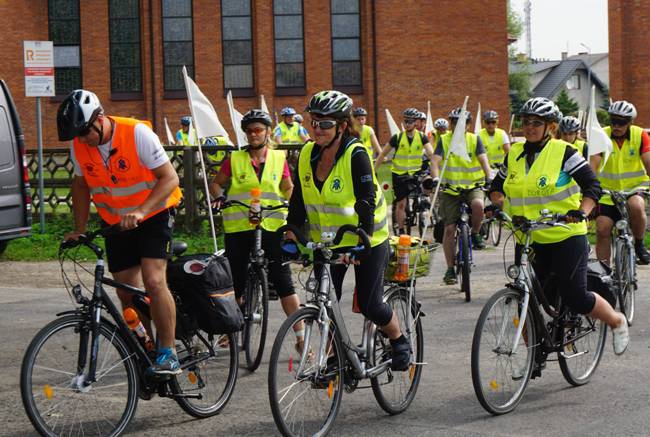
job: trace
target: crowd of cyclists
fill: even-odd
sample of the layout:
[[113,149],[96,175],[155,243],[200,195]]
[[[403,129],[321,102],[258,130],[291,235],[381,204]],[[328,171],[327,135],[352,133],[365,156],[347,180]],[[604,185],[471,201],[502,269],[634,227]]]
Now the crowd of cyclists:
[[[376,325],[390,341],[393,372],[408,371],[411,352],[408,339],[400,329],[396,315],[382,299],[385,271],[390,257],[387,201],[376,172],[389,158],[398,234],[405,234],[405,207],[414,174],[426,170],[426,193],[440,185],[441,193],[436,209],[444,226],[443,247],[446,265],[444,284],[455,284],[455,234],[461,200],[471,208],[471,240],[475,251],[485,247],[480,231],[485,216],[493,217],[502,211],[534,221],[542,209],[565,216],[566,225],[537,231],[533,236],[534,268],[541,278],[553,272],[559,280],[559,294],[573,312],[602,320],[612,329],[614,353],[622,355],[629,343],[628,324],[624,315],[596,293],[587,290],[588,220],[595,219],[597,259],[610,264],[612,229],[620,214],[603,190],[646,190],[650,184],[650,136],[634,123],[637,113],[631,102],[615,101],[609,107],[611,126],[604,129],[613,142],[613,151],[603,166],[601,154],[590,155],[578,118],[563,115],[552,101],[539,97],[528,100],[519,111],[524,139],[513,143],[509,133],[498,127],[499,114],[492,109],[481,114],[483,129],[477,134],[470,131],[471,112],[454,107],[446,117],[435,120],[432,131],[426,132],[426,114],[413,107],[402,112],[403,130],[391,136],[382,148],[374,129],[367,124],[368,113],[343,92],[328,90],[313,94],[306,106],[310,131],[302,125],[294,108],[283,108],[275,128],[269,113],[251,108],[240,121],[249,147],[211,157],[220,167],[210,182],[210,194],[217,209],[227,198],[251,205],[251,189],[259,189],[261,205],[272,206],[288,202],[287,212],[271,215],[263,222],[263,249],[269,261],[269,276],[287,318],[299,309],[301,303],[281,246],[288,240],[298,240],[290,230],[283,235],[276,232],[285,223],[307,230],[314,243],[345,225],[357,226],[368,235],[371,247],[366,257],[358,256],[365,249],[356,235],[346,235],[333,251],[341,256],[340,263],[332,267],[332,281],[340,300],[346,270],[353,265],[355,296],[361,314]],[[107,266],[117,281],[135,286],[143,283],[150,293],[152,321],[160,340],[157,358],[149,372],[162,377],[181,373],[174,346],[175,307],[164,273],[170,250],[175,209],[181,200],[180,182],[159,140],[147,122],[106,115],[94,92],[76,89],[61,103],[57,118],[60,141],[73,141],[71,157],[76,170],[72,188],[74,231],[64,237],[72,240],[87,232],[91,199],[105,227],[119,223],[125,232],[106,238]],[[233,208],[222,213],[226,255],[230,264],[238,304],[243,304],[248,258],[253,239],[247,211]],[[638,264],[650,264],[650,256],[643,243],[647,219],[643,197],[636,195],[628,199]],[[453,132],[463,115],[467,129],[465,140],[469,161],[451,152]],[[285,152],[276,149],[276,144],[302,143],[295,168],[291,169]],[[183,117],[176,139],[187,145],[189,117]],[[294,327],[296,350],[302,350],[305,332],[299,324]],[[224,145],[223,138],[206,139],[205,145]],[[125,294],[118,290],[123,308],[132,306]]]

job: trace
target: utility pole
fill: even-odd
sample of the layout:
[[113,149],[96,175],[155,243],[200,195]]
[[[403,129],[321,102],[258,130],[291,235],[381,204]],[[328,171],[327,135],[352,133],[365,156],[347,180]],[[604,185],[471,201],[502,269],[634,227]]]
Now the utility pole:
[[526,39],[527,48],[526,49],[527,58],[532,59],[532,47],[531,16],[532,4],[531,0],[526,0],[524,9],[525,15]]

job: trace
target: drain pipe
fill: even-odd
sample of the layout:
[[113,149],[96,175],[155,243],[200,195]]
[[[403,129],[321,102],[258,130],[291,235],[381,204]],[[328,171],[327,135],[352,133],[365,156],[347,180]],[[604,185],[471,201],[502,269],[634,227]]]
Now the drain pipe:
[[149,0],[148,4],[149,9],[149,13],[150,51],[150,70],[151,96],[152,118],[152,122],[154,133],[157,129],[157,119],[156,115],[157,111],[156,102],[156,90],[155,73],[154,52],[153,17],[153,1]]
[[378,121],[379,123],[378,91],[377,55],[377,48],[376,25],[376,0],[372,0],[372,49],[373,53],[372,57],[373,67],[373,94],[374,116],[374,122],[375,130],[379,128]]

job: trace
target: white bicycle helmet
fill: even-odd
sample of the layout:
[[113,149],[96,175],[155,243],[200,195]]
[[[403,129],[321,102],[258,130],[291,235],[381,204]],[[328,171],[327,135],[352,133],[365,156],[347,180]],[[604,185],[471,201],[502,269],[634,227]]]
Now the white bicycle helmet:
[[559,121],[561,114],[556,104],[552,101],[543,97],[536,97],[530,99],[524,103],[519,112],[520,116],[530,115],[537,116],[547,121]]
[[634,105],[624,100],[620,100],[612,103],[608,109],[608,113],[612,116],[616,116],[631,119],[635,119],[637,115],[636,109]]
[[434,128],[437,129],[447,129],[449,128],[449,124],[447,120],[443,118],[438,118],[434,123]]
[[103,113],[103,109],[98,98],[93,92],[82,89],[78,89],[71,92],[64,100],[58,108],[57,117],[57,128],[60,141],[69,141],[80,135],[80,133],[87,129],[97,118],[99,114]]

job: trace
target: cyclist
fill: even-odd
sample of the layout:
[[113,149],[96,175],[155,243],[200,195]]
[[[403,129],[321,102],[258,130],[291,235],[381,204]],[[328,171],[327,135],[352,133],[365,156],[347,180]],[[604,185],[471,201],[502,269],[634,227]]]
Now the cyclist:
[[423,150],[431,164],[433,156],[433,149],[427,137],[415,128],[420,112],[414,108],[407,108],[403,113],[403,123],[405,127],[405,131],[393,135],[384,147],[375,162],[375,171],[382,164],[385,156],[389,153],[391,149],[395,149],[391,170],[393,187],[396,206],[396,211],[399,234],[405,234],[405,211],[411,184],[415,173],[421,170],[423,159]]
[[497,112],[493,110],[489,110],[484,112],[482,117],[483,125],[484,126],[479,133],[482,142],[486,150],[490,166],[494,166],[503,163],[504,156],[510,150],[510,142],[508,134],[503,130],[497,127],[498,125],[499,116]]
[[629,341],[627,322],[623,314],[615,311],[607,301],[597,294],[587,291],[587,264],[589,248],[586,236],[587,232],[586,217],[596,205],[602,193],[599,182],[587,162],[574,148],[563,141],[554,139],[552,133],[557,123],[558,107],[547,98],[538,97],[526,101],[520,112],[526,141],[514,144],[504,160],[504,165],[497,174],[491,186],[489,196],[493,204],[487,208],[493,211],[503,206],[507,197],[507,212],[512,216],[523,216],[529,219],[537,219],[541,209],[547,209],[552,213],[567,214],[567,227],[552,227],[532,233],[534,256],[533,267],[542,280],[548,273],[553,272],[557,275],[558,290],[563,300],[572,311],[602,320],[612,328],[614,352],[621,355],[626,349]]
[[[219,172],[220,167],[222,162],[224,161],[228,154],[228,152],[224,150],[220,150],[216,151],[209,151],[206,153],[208,161],[215,164],[212,170],[216,173]],[[202,145],[207,146],[224,146],[229,144],[226,138],[221,136],[206,137]]]
[[438,118],[434,123],[434,131],[429,134],[429,138],[432,144],[437,145],[439,140],[441,136],[445,134],[449,128],[449,122],[444,118]]
[[[373,171],[371,162],[354,129],[355,124],[351,115],[352,99],[339,91],[322,91],[311,97],[306,109],[311,115],[314,140],[306,143],[301,152],[287,222],[301,227],[307,220],[312,241],[321,241],[321,232],[334,231],[344,224],[359,226],[369,235],[372,247],[370,255],[361,261],[345,256],[342,264],[334,265],[331,270],[336,293],[340,300],[344,275],[349,264],[354,264],[358,304],[363,315],[373,322],[389,337],[392,348],[393,370],[408,370],[410,346],[408,340],[401,333],[396,316],[389,305],[382,301],[383,287],[383,275],[388,262],[388,227],[386,221],[386,203]],[[358,238],[347,234],[334,250],[346,252],[358,245]],[[369,206],[355,211],[357,204]],[[287,237],[295,239],[292,233],[287,233]]]
[[371,160],[373,159],[373,153],[378,156],[381,152],[381,148],[373,128],[367,124],[367,120],[368,112],[362,107],[358,107],[353,110],[352,114],[361,127],[360,134],[360,140],[366,149]]
[[286,107],[281,110],[280,114],[283,119],[276,127],[273,134],[276,144],[302,144],[309,140],[307,130],[297,122],[294,123],[294,116],[297,115],[295,109],[292,107]]
[[[244,115],[241,121],[241,128],[246,133],[248,144],[246,150],[235,151],[223,162],[220,170],[211,183],[210,190],[218,205],[224,201],[223,188],[229,184],[228,198],[249,203],[251,189],[259,187],[261,191],[261,205],[266,206],[274,206],[291,197],[293,185],[285,154],[269,147],[270,143],[272,121],[267,113],[259,109],[253,109]],[[231,268],[235,293],[239,304],[242,305],[246,287],[247,271],[251,249],[254,243],[254,231],[249,223],[248,212],[234,207],[224,210],[223,216],[225,252]],[[275,287],[285,314],[289,315],[299,309],[300,301],[294,290],[289,265],[282,265],[282,255],[280,245],[280,236],[275,231],[285,223],[285,213],[281,210],[271,212],[262,222],[262,246],[269,261],[269,278]],[[296,332],[297,344],[303,342],[303,332]]]
[[569,143],[587,160],[589,160],[588,153],[588,148],[586,143],[579,135],[581,126],[578,118],[571,116],[564,116],[559,123],[559,130],[560,139]]
[[[470,188],[479,183],[490,180],[491,173],[486,152],[480,137],[470,132],[471,113],[466,111],[467,131],[465,135],[468,154],[472,160],[468,162],[454,154],[450,154],[442,182],[451,185],[440,196],[439,210],[444,225],[443,246],[447,266],[447,270],[444,276],[444,282],[449,285],[455,284],[457,280],[454,266],[456,225],[460,217],[460,206],[463,198],[451,188]],[[476,189],[467,194],[464,199],[471,208],[471,228],[472,248],[479,250],[484,249],[485,245],[479,233],[483,218],[484,198],[483,191]],[[455,108],[448,114],[451,129],[439,138],[434,157],[432,174],[434,181],[438,180],[441,163],[448,153],[451,143],[453,132],[463,108]]]
[[[632,124],[637,115],[636,107],[625,100],[613,102],[609,108],[611,126],[605,128],[605,132],[610,136],[614,145],[612,152],[604,166],[598,174],[602,187],[609,190],[629,191],[650,186],[650,136],[640,127]],[[620,219],[620,215],[609,196],[605,195],[600,199],[598,215],[596,222],[597,233],[596,252],[598,259],[609,263],[611,252],[611,231],[614,223]],[[650,263],[650,255],[644,245],[644,238],[647,221],[644,199],[637,194],[628,199],[628,205],[630,212],[630,224],[635,240],[635,250],[639,264],[646,265]],[[601,155],[595,155],[591,157],[591,168],[599,168],[601,160]]]
[[416,121],[416,129],[422,133],[425,133],[426,125],[426,121],[427,117],[425,113],[421,111],[419,111]]
[[[166,282],[166,269],[172,235],[174,209],[180,201],[179,179],[158,138],[145,121],[105,115],[96,94],[81,88],[69,94],[58,108],[57,119],[59,141],[73,141],[71,156],[74,167],[74,177],[71,190],[73,203],[74,231],[66,234],[65,239],[77,239],[86,232],[91,198],[104,226],[119,224],[124,231],[106,237],[105,242],[109,270],[116,281],[138,287],[142,281],[151,298],[151,314],[156,327],[159,342],[158,357],[149,372],[158,375],[180,374],[181,370],[174,348],[175,320],[175,304]],[[131,295],[126,290],[116,289],[124,309],[132,306]]]
[[192,120],[190,116],[183,116],[180,120],[181,127],[176,133],[176,141],[178,145],[183,146],[190,146],[189,137],[189,131],[190,125]]

